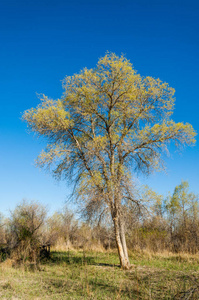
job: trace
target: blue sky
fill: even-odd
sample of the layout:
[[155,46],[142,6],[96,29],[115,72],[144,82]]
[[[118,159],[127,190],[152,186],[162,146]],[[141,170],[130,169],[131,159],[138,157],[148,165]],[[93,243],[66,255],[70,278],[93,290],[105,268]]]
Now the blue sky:
[[[32,1],[26,0],[0,0],[0,91],[1,107],[0,130],[1,143],[0,152],[0,180],[1,184],[0,195],[1,206],[0,211],[5,214],[24,198],[37,200],[46,205],[53,211],[62,207],[70,188],[70,182],[62,182],[58,183],[52,179],[50,175],[34,167],[34,160],[45,145],[26,130],[26,124],[21,121],[21,116],[24,110],[36,106],[39,101],[35,93],[43,93],[53,98],[59,98],[62,93],[61,80],[67,75],[72,75],[85,67],[89,68],[95,66],[99,58],[105,54],[107,50],[119,54],[124,53],[141,75],[155,77],[167,82],[176,89],[176,104],[173,118],[176,122],[182,121],[191,123],[195,129],[199,132],[199,102],[198,95],[199,83],[199,2],[191,0],[182,1],[158,0],[154,1],[138,0],[124,1],[114,0],[89,1],[37,0]],[[199,149],[197,144],[192,148],[187,148],[180,154],[172,150],[170,158],[166,158],[167,173],[156,173],[147,178],[141,176],[141,183],[147,184],[157,191],[166,195],[167,191],[172,191],[177,184],[183,179],[188,180],[192,191],[199,194]]]

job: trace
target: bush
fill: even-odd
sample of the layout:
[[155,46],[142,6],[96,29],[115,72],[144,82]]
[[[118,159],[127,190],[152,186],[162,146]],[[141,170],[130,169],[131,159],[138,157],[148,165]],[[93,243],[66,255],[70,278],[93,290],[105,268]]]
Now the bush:
[[15,259],[16,261],[25,263],[27,261],[32,262],[36,264],[38,261],[40,252],[40,248],[42,228],[46,217],[46,208],[36,202],[30,202],[24,201],[20,205],[19,204],[13,212],[11,212],[11,216],[8,223],[7,234],[7,242],[9,247],[11,251],[11,257]]

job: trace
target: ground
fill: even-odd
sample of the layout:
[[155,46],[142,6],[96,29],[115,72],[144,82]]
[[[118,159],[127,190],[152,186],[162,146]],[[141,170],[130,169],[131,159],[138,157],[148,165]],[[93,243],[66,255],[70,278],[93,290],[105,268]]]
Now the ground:
[[26,300],[35,299],[95,299],[149,299],[153,300],[158,299],[199,299],[199,255],[173,254],[166,253],[158,254],[152,254],[148,252],[131,252],[130,255],[132,266],[131,270],[125,271],[120,269],[118,257],[116,252],[67,251],[58,252],[58,251],[51,252],[51,258],[40,263],[36,270],[34,265],[29,265],[12,267],[13,261],[7,260],[0,264],[0,299],[10,299],[14,300],[21,299]]

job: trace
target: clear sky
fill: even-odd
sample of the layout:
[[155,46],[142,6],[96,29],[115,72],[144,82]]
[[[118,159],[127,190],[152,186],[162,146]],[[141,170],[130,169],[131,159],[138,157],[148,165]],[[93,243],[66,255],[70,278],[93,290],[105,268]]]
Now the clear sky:
[[[0,0],[0,96],[1,102],[0,135],[1,139],[0,156],[0,211],[5,214],[24,198],[37,200],[44,204],[48,204],[50,211],[60,209],[63,205],[70,188],[70,182],[56,183],[50,175],[34,167],[34,160],[45,145],[32,135],[28,134],[26,126],[20,119],[24,110],[36,106],[39,101],[35,93],[43,93],[53,98],[59,98],[62,93],[61,80],[67,75],[72,75],[85,67],[90,68],[95,66],[99,58],[105,55],[106,51],[115,52],[118,56],[123,52],[141,75],[155,77],[167,82],[176,89],[176,101],[174,121],[190,122],[199,133],[199,2],[195,0],[120,0],[68,0]],[[141,183],[147,184],[158,192],[165,194],[173,189],[183,179],[189,181],[191,190],[199,194],[199,149],[197,144],[192,148],[186,148],[180,155],[172,150],[171,157],[166,159],[167,173],[154,174],[147,178],[140,177]]]

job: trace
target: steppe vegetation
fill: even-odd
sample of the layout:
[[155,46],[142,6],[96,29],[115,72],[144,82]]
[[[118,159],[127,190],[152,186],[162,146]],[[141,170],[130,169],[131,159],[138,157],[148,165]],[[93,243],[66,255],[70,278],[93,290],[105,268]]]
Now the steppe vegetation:
[[149,252],[142,251],[130,252],[129,255],[132,266],[130,270],[125,271],[119,268],[119,262],[118,255],[113,251],[96,252],[84,251],[76,251],[52,251],[50,259],[39,264],[39,270],[33,272],[27,265],[16,268],[11,267],[12,260],[8,260],[0,264],[0,295],[1,299],[97,299],[165,299],[198,299],[199,289],[199,257],[195,255],[163,253],[159,254],[153,254]]
[[[121,268],[114,236],[114,229],[111,219],[102,220],[83,218],[78,220],[75,214],[64,207],[61,212],[55,212],[52,216],[47,216],[46,209],[38,203],[24,201],[15,208],[8,219],[1,217],[1,237],[0,292],[1,299],[198,299],[199,291],[199,209],[197,195],[189,192],[187,182],[182,182],[167,199],[147,188],[143,188],[143,195],[148,198],[148,213],[138,210],[136,205],[126,207],[126,225],[125,229],[131,267],[126,271]],[[51,243],[51,252],[50,257],[45,257],[44,253],[40,253],[40,245]],[[4,251],[7,244],[7,252]]]
[[[196,133],[191,124],[173,121],[171,117],[174,109],[174,90],[165,82],[148,76],[144,78],[136,72],[131,64],[123,55],[119,57],[113,53],[108,53],[98,61],[95,69],[85,69],[78,74],[66,77],[63,83],[64,93],[60,99],[53,100],[44,95],[40,96],[41,102],[37,107],[24,112],[23,117],[32,131],[47,142],[45,150],[41,152],[37,160],[37,166],[46,168],[58,179],[68,179],[73,185],[73,192],[70,199],[78,206],[78,215],[68,209],[69,205],[48,217],[45,208],[38,203],[25,201],[18,205],[7,219],[1,218],[0,230],[1,254],[0,295],[2,299],[185,299],[198,299],[199,291],[199,213],[198,196],[189,191],[188,182],[182,181],[168,197],[161,196],[147,187],[138,187],[132,175],[141,172],[148,175],[155,170],[161,170],[163,166],[162,153],[167,153],[170,142],[178,148],[194,145]],[[46,246],[51,246],[50,256]]]

